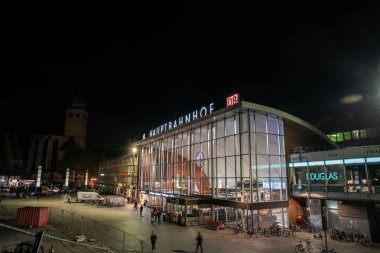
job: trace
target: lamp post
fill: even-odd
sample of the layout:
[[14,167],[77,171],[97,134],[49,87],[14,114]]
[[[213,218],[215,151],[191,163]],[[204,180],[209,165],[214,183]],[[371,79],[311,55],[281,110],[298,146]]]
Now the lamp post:
[[[135,155],[137,151],[137,148],[135,147],[132,148],[133,158],[132,156],[133,168],[132,166],[133,170],[132,175],[133,175],[132,180],[132,188],[133,190],[133,186],[134,180],[133,180],[135,176],[136,171],[135,170]],[[137,200],[137,193],[138,187],[136,184],[136,187],[133,198],[136,200]]]

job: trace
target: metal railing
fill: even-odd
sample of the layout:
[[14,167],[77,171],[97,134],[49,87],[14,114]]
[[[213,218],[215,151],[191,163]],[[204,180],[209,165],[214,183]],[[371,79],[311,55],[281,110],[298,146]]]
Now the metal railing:
[[[103,246],[103,250],[107,249],[110,252],[144,252],[144,249],[151,248],[144,241],[137,237],[124,231],[95,220],[87,218],[76,213],[51,207],[48,207],[48,224],[51,228],[51,231],[46,232],[49,236],[46,237],[53,240],[59,239],[65,242],[69,241],[73,243],[73,239],[78,234],[86,236],[86,242],[96,243]],[[25,206],[7,206],[9,205],[0,207],[0,222],[5,221],[10,225],[16,222],[17,209]],[[59,228],[55,230],[54,226],[58,226]]]

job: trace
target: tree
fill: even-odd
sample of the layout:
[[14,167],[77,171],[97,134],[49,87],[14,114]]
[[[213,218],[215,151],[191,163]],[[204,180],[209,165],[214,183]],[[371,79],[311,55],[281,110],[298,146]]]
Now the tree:
[[92,150],[79,147],[74,147],[68,150],[67,150],[62,161],[59,164],[59,171],[64,175],[66,171],[66,167],[70,169],[70,173],[74,176],[74,183],[76,186],[80,182],[84,182],[86,170],[88,169],[89,177],[95,176],[96,178],[98,173],[98,168],[100,157],[96,152]]

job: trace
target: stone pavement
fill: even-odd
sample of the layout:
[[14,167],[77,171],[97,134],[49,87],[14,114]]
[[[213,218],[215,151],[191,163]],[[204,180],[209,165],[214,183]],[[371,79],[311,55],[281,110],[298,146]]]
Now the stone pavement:
[[[299,232],[293,237],[275,237],[245,238],[243,234],[233,235],[231,229],[215,231],[199,226],[184,227],[173,224],[163,223],[164,222],[151,224],[150,217],[150,208],[144,208],[143,217],[140,217],[139,211],[134,209],[132,203],[124,207],[106,208],[98,208],[92,205],[78,203],[66,204],[62,195],[52,197],[40,198],[40,200],[31,199],[27,200],[7,199],[3,199],[2,204],[4,206],[10,205],[31,206],[46,206],[64,209],[80,214],[88,218],[97,220],[130,233],[143,240],[150,246],[149,236],[153,230],[157,235],[156,253],[185,252],[195,252],[197,231],[202,233],[204,239],[203,244],[203,252],[208,253],[230,253],[235,252],[244,253],[248,252],[289,253],[295,253],[294,249],[300,240],[310,239],[315,253],[319,252],[322,244],[321,240],[314,239],[312,234],[304,232]],[[350,242],[340,242],[328,240],[328,246],[333,248],[339,253],[376,253],[380,252],[380,246],[362,247]],[[145,247],[143,252],[151,252],[150,247]],[[2,242],[6,237],[0,236],[0,246]]]

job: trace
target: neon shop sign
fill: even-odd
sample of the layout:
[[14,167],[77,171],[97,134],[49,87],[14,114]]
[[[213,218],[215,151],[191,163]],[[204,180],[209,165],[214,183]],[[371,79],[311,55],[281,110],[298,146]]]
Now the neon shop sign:
[[326,173],[322,172],[320,173],[306,173],[306,180],[314,181],[325,180],[337,180],[339,179],[338,174],[337,172],[332,172]]

